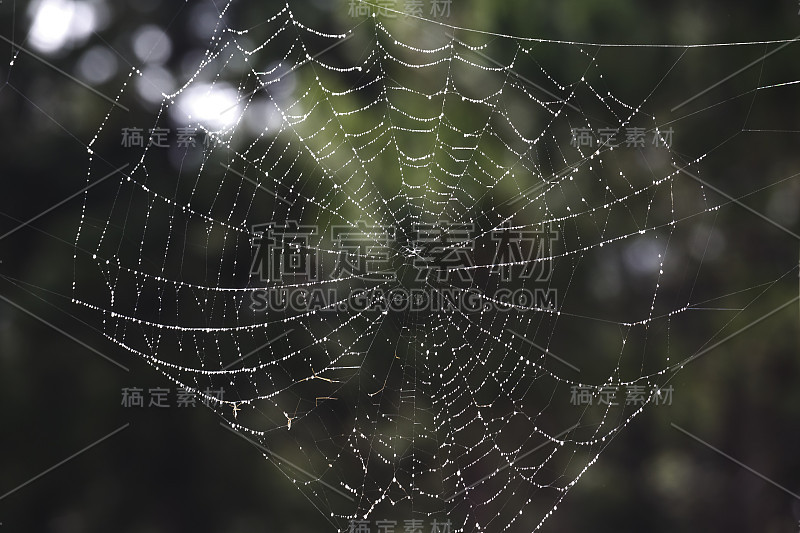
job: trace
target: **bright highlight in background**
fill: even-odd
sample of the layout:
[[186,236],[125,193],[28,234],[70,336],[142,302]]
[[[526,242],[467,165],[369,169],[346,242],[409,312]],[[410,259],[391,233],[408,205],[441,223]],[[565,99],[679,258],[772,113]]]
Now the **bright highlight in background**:
[[215,84],[201,84],[189,88],[182,92],[175,106],[171,108],[174,114],[173,119],[182,123],[188,122],[197,123],[212,131],[216,131],[228,128],[234,125],[240,116],[241,110],[238,101],[238,91],[227,83],[217,83]]
[[30,45],[38,51],[45,53],[53,53],[67,45],[87,38],[98,26],[98,14],[95,6],[89,3],[69,0],[41,0],[31,4],[29,13],[32,19],[29,41]]

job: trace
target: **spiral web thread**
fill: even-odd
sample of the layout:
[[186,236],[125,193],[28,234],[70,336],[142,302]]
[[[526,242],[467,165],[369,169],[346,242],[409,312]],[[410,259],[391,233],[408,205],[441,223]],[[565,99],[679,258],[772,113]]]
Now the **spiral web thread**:
[[[614,436],[657,399],[686,354],[672,355],[668,335],[700,301],[667,301],[661,295],[671,237],[722,208],[698,183],[680,179],[679,167],[698,166],[705,156],[686,159],[673,151],[663,125],[645,111],[651,93],[634,105],[612,94],[603,78],[598,46],[491,35],[402,16],[388,23],[376,15],[357,20],[346,34],[325,34],[305,25],[288,5],[251,29],[233,29],[225,23],[230,4],[221,14],[215,33],[197,70],[174,94],[165,95],[150,127],[188,125],[202,131],[207,147],[181,149],[175,172],[163,172],[163,153],[150,146],[139,149],[126,171],[87,192],[76,242],[74,301],[98,313],[106,336],[183,386],[205,396],[213,387],[225,387],[225,398],[210,403],[232,428],[271,451],[264,454],[338,530],[347,531],[356,520],[417,519],[450,523],[453,531],[538,531]],[[420,224],[472,224],[475,261],[450,272],[466,271],[464,287],[479,293],[485,306],[477,313],[456,309],[425,313],[346,309],[345,290],[360,286],[379,301],[406,277],[366,281],[353,274],[265,282],[251,274],[258,229],[292,222],[317,227],[311,247],[328,268],[339,256],[333,228],[389,227],[394,242],[389,259],[399,272],[412,271],[414,230]],[[642,304],[624,313],[585,310],[585,292],[602,259],[614,250],[633,253],[643,274],[635,288]],[[339,289],[330,309],[255,313],[248,305],[254,289]],[[557,241],[534,257],[496,262],[492,236],[503,230],[557,233]],[[511,279],[510,284],[556,290],[557,305],[504,305],[494,297],[504,267],[517,273],[533,266],[550,275]],[[593,141],[589,147],[573,141],[574,130],[608,128],[621,132],[632,126],[644,128],[647,147]],[[569,402],[576,389],[641,388],[647,403],[608,402],[577,407]],[[199,88],[207,95],[235,91],[235,101],[215,117],[189,117],[183,96]],[[112,106],[91,145],[88,181],[102,174],[94,150],[122,119]],[[558,350],[582,335],[605,334],[604,348],[572,353]],[[582,65],[577,75],[563,80],[551,73],[560,62]],[[436,292],[453,286],[433,274],[419,284]],[[141,72],[134,68],[116,101],[124,101]],[[103,188],[114,200],[110,207],[97,202]]]

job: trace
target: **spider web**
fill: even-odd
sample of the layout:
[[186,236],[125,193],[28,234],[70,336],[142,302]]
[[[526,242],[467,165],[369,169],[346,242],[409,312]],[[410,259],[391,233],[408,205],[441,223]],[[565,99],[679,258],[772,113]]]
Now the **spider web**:
[[[722,293],[701,294],[699,260],[692,283],[673,279],[681,261],[668,262],[671,241],[695,230],[699,220],[713,222],[723,204],[675,167],[697,169],[711,149],[694,156],[679,155],[665,133],[670,126],[646,110],[660,85],[635,96],[615,96],[603,75],[602,46],[489,35],[411,17],[357,19],[345,34],[326,34],[304,24],[288,5],[267,20],[247,29],[227,26],[229,3],[196,70],[178,90],[164,96],[147,127],[197,127],[204,145],[166,151],[149,146],[127,151],[129,168],[86,192],[76,245],[73,301],[98,313],[106,336],[176,382],[207,398],[229,427],[261,445],[265,455],[337,529],[346,531],[355,520],[418,519],[452,522],[452,531],[538,530],[619,432],[650,405],[608,401],[577,407],[570,402],[577,388],[594,391],[639,387],[652,402],[688,354],[670,344],[670,331],[699,329],[692,307],[722,298]],[[394,278],[367,280],[351,274],[269,281],[253,275],[254,251],[265,230],[293,223],[315,228],[309,245],[327,274],[341,255],[336,229],[389,228],[391,244],[372,234],[376,247],[387,247]],[[452,268],[449,278],[417,275],[415,236],[422,224],[446,228],[470,224],[473,263]],[[441,295],[455,288],[479,294],[480,309],[388,310],[390,289],[413,287]],[[250,296],[257,290],[334,290],[324,309],[255,311]],[[503,231],[558,235],[534,257],[497,259],[494,237]],[[125,124],[125,115],[112,106],[90,146],[89,183],[104,175],[94,153]],[[502,286],[550,291],[552,302],[502,302],[496,295]],[[624,257],[638,276],[615,282],[602,265]],[[357,288],[371,297],[378,309],[349,309],[346,295]],[[115,101],[132,99],[130,85],[147,82],[143,72],[135,68]],[[624,131],[641,127],[647,144],[626,147]],[[621,143],[602,142],[595,134],[602,127],[623,135]],[[593,132],[590,145],[572,141],[579,128]],[[207,391],[224,387],[225,400],[214,400]],[[352,260],[375,258],[359,247]]]

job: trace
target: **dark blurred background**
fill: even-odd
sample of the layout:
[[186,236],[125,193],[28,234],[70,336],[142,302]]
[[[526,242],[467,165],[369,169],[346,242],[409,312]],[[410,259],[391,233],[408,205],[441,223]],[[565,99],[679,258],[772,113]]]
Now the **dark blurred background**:
[[[199,403],[194,407],[176,407],[175,383],[104,336],[96,315],[71,303],[74,273],[73,248],[84,196],[78,196],[0,242],[0,496],[0,531],[241,532],[332,531],[330,523],[262,453],[220,426],[221,416]],[[619,433],[543,527],[543,531],[750,531],[787,532],[800,530],[800,501],[670,426],[674,422],[794,493],[800,493],[800,361],[798,357],[798,304],[783,309],[695,361],[669,382],[674,386],[673,404],[647,410]],[[96,145],[108,164],[92,166],[94,180],[135,157],[120,144],[120,126],[151,128],[164,92],[176,90],[196,70],[225,4],[220,0],[162,1],[45,0],[38,2],[0,1],[0,177],[0,236],[86,186],[88,147],[113,105],[65,75],[72,76],[113,99],[127,82],[123,104],[131,109],[123,123],[114,113]],[[757,61],[781,44],[688,48],[630,48],[541,44],[542,59],[556,78],[573,76],[582,52],[596,57],[608,91],[626,102],[641,103],[664,124],[674,119],[676,160],[684,164],[705,154],[703,175],[729,194],[793,231],[800,232],[800,106],[799,85],[754,89],[800,80],[797,43]],[[682,44],[785,40],[800,34],[800,6],[792,2],[671,2],[608,0],[570,0],[558,2],[453,0],[446,24],[506,34],[581,43]],[[696,291],[695,302],[735,293],[707,307],[744,308],[744,312],[700,311],[663,332],[673,364],[743,328],[797,295],[798,241],[719,195],[707,191],[707,205],[726,204],[671,238],[689,265],[660,290],[677,306],[690,286]],[[635,271],[626,270],[624,249],[618,255],[594,256],[596,280],[578,281],[572,309],[589,309],[605,298],[615,302],[608,318],[620,322],[650,303],[651,283],[636,291]],[[293,12],[307,27],[338,34],[362,21],[348,13],[348,2],[292,3]],[[224,16],[229,27],[250,28],[281,10],[280,3],[234,1]],[[169,388],[170,409],[124,407],[122,390]],[[126,424],[123,430],[18,490],[9,491]],[[752,63],[748,69],[674,113],[669,109]],[[577,334],[557,352],[578,360],[587,350]],[[330,53],[344,64],[358,60],[358,51],[344,46]],[[703,194],[675,189],[676,202],[697,201]],[[103,205],[115,201],[113,187],[93,197]],[[536,78],[535,64],[520,65],[520,74]],[[513,45],[498,38],[496,53],[513,51]],[[142,69],[148,84],[129,77],[132,68]],[[492,39],[464,32],[460,37],[478,43]],[[8,41],[19,44],[40,57],[14,51]],[[162,169],[183,164],[165,154]],[[404,29],[411,42],[427,30]],[[559,141],[569,144],[569,129],[561,128]],[[146,45],[159,39],[170,44],[154,49]],[[600,332],[590,343],[602,350]],[[91,350],[117,361],[126,371]]]

